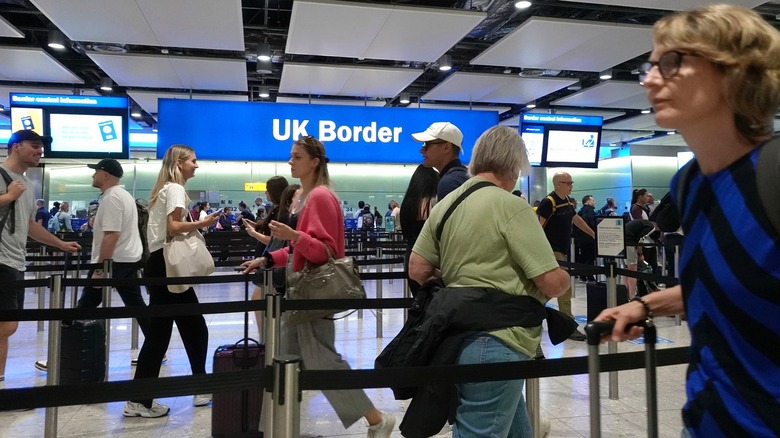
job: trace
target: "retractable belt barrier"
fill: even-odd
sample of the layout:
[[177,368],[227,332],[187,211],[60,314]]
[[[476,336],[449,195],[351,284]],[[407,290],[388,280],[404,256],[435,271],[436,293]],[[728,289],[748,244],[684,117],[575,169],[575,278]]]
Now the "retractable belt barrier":
[[[668,276],[663,276],[618,268],[615,267],[615,273],[622,276],[634,278],[642,280],[665,284],[667,287],[679,284],[679,278]],[[560,266],[566,268],[569,275],[573,276],[600,275],[600,274],[607,275],[607,267],[582,264],[559,260],[558,262]]]

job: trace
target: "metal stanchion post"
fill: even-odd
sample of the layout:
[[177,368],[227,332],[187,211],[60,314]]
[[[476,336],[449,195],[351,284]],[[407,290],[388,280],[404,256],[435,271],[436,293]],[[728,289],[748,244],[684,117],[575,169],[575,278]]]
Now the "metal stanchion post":
[[[40,286],[36,288],[36,293],[38,297],[38,309],[45,309],[45,302],[44,287]],[[43,332],[44,328],[44,321],[37,321],[37,332]],[[46,246],[41,246],[38,256],[44,257],[46,253]],[[40,270],[35,273],[35,278],[39,279],[43,278],[43,274]],[[35,263],[40,266],[44,263],[41,259]]]
[[543,434],[540,415],[539,382],[539,378],[530,378],[525,380],[526,392],[526,405],[531,425],[533,438],[542,438]]
[[[408,279],[409,278],[404,278],[403,284],[404,298],[409,298],[411,297],[411,293],[409,288]],[[408,309],[406,306],[403,310],[404,318],[404,324],[408,319]]]
[[[680,277],[679,271],[680,251],[680,246],[675,244],[675,251],[674,270],[675,278],[679,279]],[[679,314],[675,316],[675,325],[680,326],[682,322],[682,316]]]
[[[576,298],[576,276],[572,275],[570,275],[570,285],[572,293],[572,298]],[[574,262],[575,254],[575,246],[573,240],[572,241],[570,245],[570,250],[568,258],[568,261],[572,263]]]
[[[607,307],[609,308],[617,306],[617,290],[616,265],[614,261],[610,261],[606,264],[607,270]],[[618,382],[618,372],[613,371],[608,374],[609,390],[609,398],[615,400],[619,399]],[[613,354],[617,353],[617,343],[613,341],[609,341],[607,344],[608,354]]]
[[[133,317],[131,327],[131,350],[138,350],[139,338],[139,326],[137,320]],[[138,278],[142,278],[142,272],[143,272],[140,268],[138,271]]]
[[[267,367],[273,365],[273,359],[279,354],[279,347],[281,326],[281,307],[282,295],[274,293],[270,294],[266,294],[265,328],[264,332],[265,338],[265,356],[264,363]],[[274,430],[273,421],[274,417],[273,412],[273,394],[264,390],[263,397],[263,407],[261,415],[261,430],[267,433],[269,437],[275,437],[272,434]],[[273,271],[268,270],[268,276]]]
[[[79,251],[75,253],[76,260],[75,261],[75,266],[73,269],[74,274],[72,278],[78,279],[80,276],[81,252]],[[78,286],[74,283],[71,288],[71,308],[76,308],[78,300]]]
[[274,404],[273,437],[296,438],[300,437],[300,410],[301,392],[299,388],[299,376],[301,357],[294,355],[279,355],[273,359],[274,371],[274,385],[273,400]]
[[[109,319],[104,320],[105,332],[105,342],[106,360],[105,377],[104,381],[109,382],[109,368],[110,346],[111,320]],[[102,288],[103,298],[102,302],[103,304],[103,308],[111,308],[111,291],[112,287],[107,285]],[[103,279],[112,279],[113,259],[107,259],[103,261]]]
[[[59,384],[60,374],[60,344],[62,324],[61,321],[56,320],[54,321],[49,321],[47,371],[47,385],[51,386]],[[63,307],[63,301],[62,274],[54,274],[51,278],[51,288],[50,307],[53,309],[58,309]],[[58,407],[46,407],[44,435],[47,438],[56,437],[57,433]]]
[[[363,318],[363,309],[358,309],[357,313],[358,319],[362,320]],[[366,268],[364,266],[360,265],[358,267],[358,271],[359,275],[363,273]]]
[[[653,363],[653,366],[647,365],[645,370],[646,384],[646,394],[648,417],[648,437],[653,438],[658,438],[658,407],[656,383],[656,378],[657,364]],[[646,364],[652,363],[655,356],[657,333],[656,328],[652,319],[647,319],[645,330],[645,360]]]
[[[376,328],[377,338],[383,338],[383,309],[379,308],[376,311]],[[381,278],[376,280],[376,298],[379,299],[383,298],[383,282]],[[382,273],[382,266],[380,263],[377,267],[377,273],[380,274]]]

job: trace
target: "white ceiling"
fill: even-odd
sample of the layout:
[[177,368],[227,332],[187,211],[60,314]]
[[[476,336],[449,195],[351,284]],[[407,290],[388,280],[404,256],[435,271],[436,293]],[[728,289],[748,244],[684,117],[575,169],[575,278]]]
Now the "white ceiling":
[[486,17],[486,13],[449,9],[441,9],[398,6],[328,0],[298,0],[293,3],[292,15],[285,53],[343,57],[349,58],[431,62],[435,61],[461,39]]
[[629,82],[608,80],[591,87],[557,100],[550,103],[554,105],[575,106],[590,107],[644,109],[649,108],[650,105],[646,97],[646,90],[637,82]]
[[247,91],[247,81],[246,64],[245,60],[208,58],[180,57],[161,55],[150,56],[144,55],[118,54],[106,54],[88,53],[89,57],[120,86],[129,87],[139,87],[208,90]]
[[169,47],[181,47],[244,51],[243,23],[240,0],[80,0],[76,1],[54,0],[31,0],[70,40]]
[[37,48],[15,47],[0,47],[0,81],[50,82],[55,83],[67,83],[80,84],[85,82],[74,74],[48,53],[42,49]]
[[247,101],[248,97],[244,95],[212,94],[195,93],[191,94],[182,93],[162,92],[128,91],[128,96],[140,106],[144,110],[152,114],[158,114],[158,100],[163,98],[168,99],[179,99],[188,100],[192,99],[205,100],[240,101]]
[[316,96],[320,95],[391,98],[397,95],[421,74],[423,70],[398,68],[345,66],[289,63],[285,63],[279,90],[283,93],[291,93]]
[[17,28],[6,20],[0,16],[0,37],[19,38],[23,38],[24,34]]
[[470,64],[481,65],[504,66],[586,71],[599,72],[652,50],[652,29],[648,26],[624,25],[532,17],[472,60]]
[[457,72],[450,76],[421,98],[426,100],[457,101],[488,103],[523,104],[537,99],[554,91],[564,88],[577,82],[577,79],[551,78],[525,78],[514,75],[506,75]]
[[[683,10],[702,5],[711,4],[724,3],[724,1],[678,0],[561,0],[563,1],[583,3],[598,4],[618,6],[655,9],[666,10]],[[749,8],[753,8],[766,2],[763,0],[731,0],[727,3],[743,6]]]

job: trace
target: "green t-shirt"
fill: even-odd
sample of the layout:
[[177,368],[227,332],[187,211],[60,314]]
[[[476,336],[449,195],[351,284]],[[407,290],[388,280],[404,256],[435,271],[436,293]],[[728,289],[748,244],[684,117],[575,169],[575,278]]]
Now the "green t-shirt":
[[[442,234],[440,246],[435,245],[435,231],[444,214],[461,193],[484,178],[473,177],[434,207],[420,234],[413,251],[441,270],[444,283],[449,287],[483,287],[494,288],[513,295],[529,295],[544,303],[548,300],[530,279],[559,267],[535,213],[526,201],[498,187],[485,187],[473,193],[461,203],[447,221]],[[494,331],[489,333],[519,351],[533,358],[540,339],[542,326],[534,328],[513,327]]]

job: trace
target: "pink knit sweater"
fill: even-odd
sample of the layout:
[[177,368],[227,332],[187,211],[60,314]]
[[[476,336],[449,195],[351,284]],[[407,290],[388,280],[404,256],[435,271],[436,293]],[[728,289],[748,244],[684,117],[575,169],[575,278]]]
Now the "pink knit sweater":
[[[318,266],[327,262],[328,258],[323,242],[331,249],[334,258],[344,258],[344,220],[342,211],[338,200],[331,190],[323,186],[318,186],[311,191],[299,216],[297,224],[297,230],[300,234],[299,240],[291,245],[294,247],[293,258],[293,271],[299,271],[303,269],[306,260],[312,266]],[[287,263],[288,255],[288,248],[286,247],[270,253],[275,267],[282,267]]]

